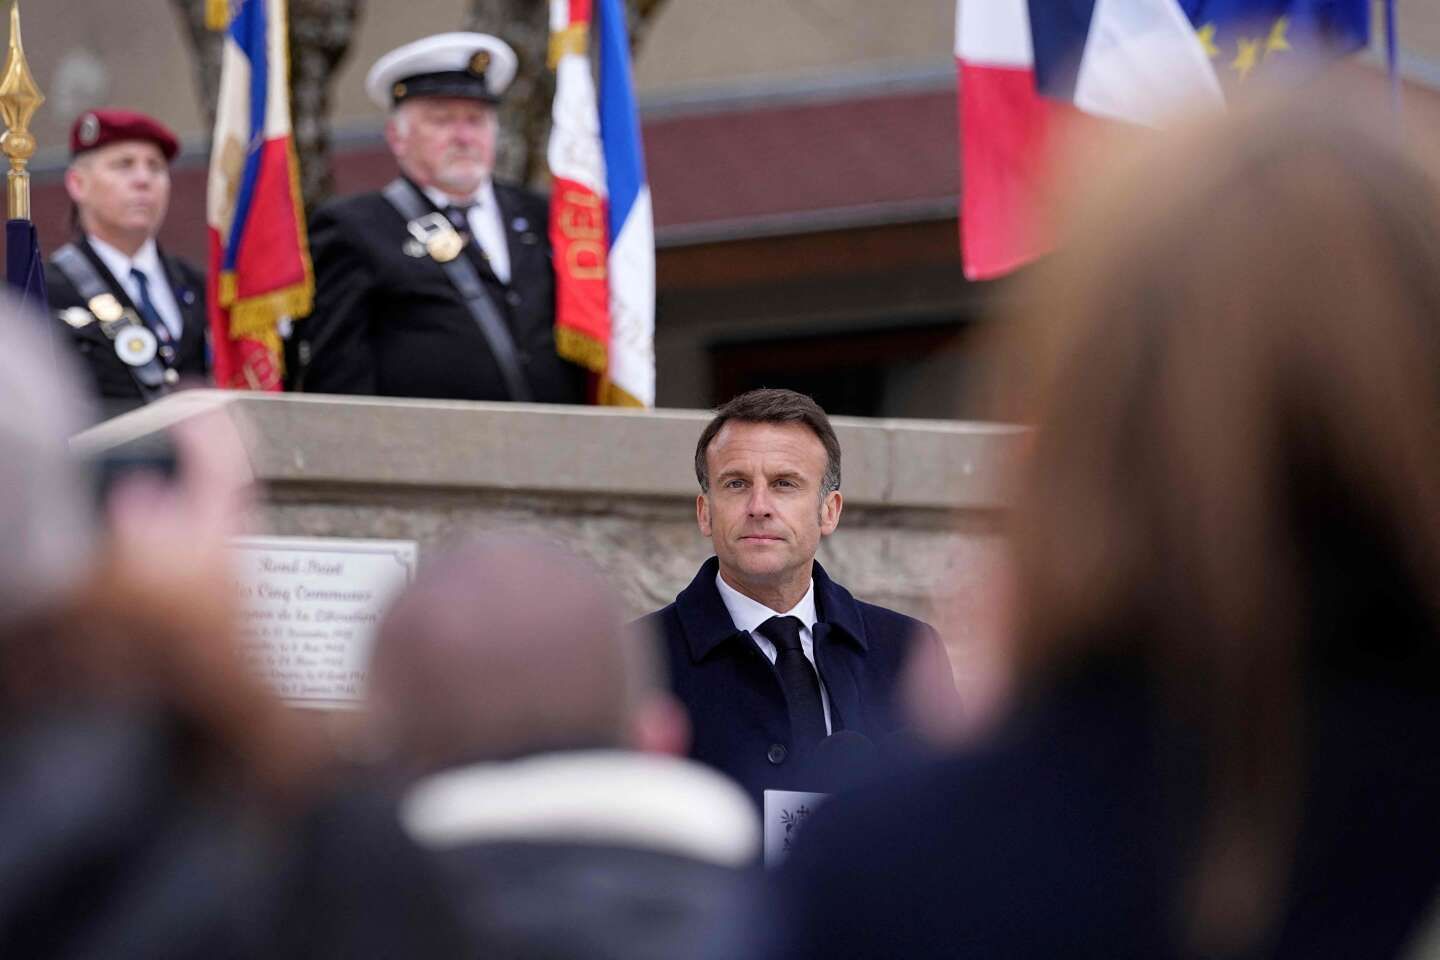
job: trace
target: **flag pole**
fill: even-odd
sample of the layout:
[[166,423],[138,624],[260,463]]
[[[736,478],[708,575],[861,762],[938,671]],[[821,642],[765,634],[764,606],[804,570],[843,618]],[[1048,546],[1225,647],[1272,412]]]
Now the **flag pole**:
[[1385,18],[1385,35],[1387,70],[1389,82],[1389,90],[1392,114],[1399,126],[1401,113],[1401,82],[1399,64],[1399,55],[1396,24],[1396,0],[1384,0]]
[[0,137],[0,151],[8,158],[10,168],[7,175],[8,217],[13,220],[31,220],[30,178],[27,166],[36,149],[36,141],[29,128],[33,116],[45,99],[31,74],[24,52],[21,34],[19,1],[11,6],[8,57],[0,84],[0,115],[7,129]]

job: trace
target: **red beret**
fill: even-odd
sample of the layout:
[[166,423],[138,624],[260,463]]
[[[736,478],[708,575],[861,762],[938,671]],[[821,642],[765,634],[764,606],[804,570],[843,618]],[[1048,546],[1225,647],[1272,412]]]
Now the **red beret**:
[[158,121],[142,113],[118,109],[102,109],[86,112],[76,119],[71,132],[71,157],[113,143],[138,140],[150,142],[157,146],[167,161],[173,160],[178,151],[178,140],[171,130]]

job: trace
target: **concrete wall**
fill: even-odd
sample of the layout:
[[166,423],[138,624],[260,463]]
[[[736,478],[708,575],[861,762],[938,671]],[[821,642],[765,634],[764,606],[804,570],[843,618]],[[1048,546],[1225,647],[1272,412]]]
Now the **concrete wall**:
[[[244,424],[252,469],[263,487],[264,534],[415,539],[424,554],[457,534],[505,529],[528,532],[562,542],[600,565],[636,616],[671,601],[711,551],[694,524],[693,446],[709,415],[700,411],[630,411],[591,408],[192,391],[97,426],[75,440],[82,454],[100,455],[153,441],[167,425],[214,409]],[[1006,476],[1019,431],[1007,426],[932,421],[835,419],[842,446],[845,505],[839,531],[822,544],[820,562],[859,597],[927,618],[943,630],[956,663],[966,656],[977,604],[990,591],[993,566],[1002,548],[999,519],[1007,497]]]

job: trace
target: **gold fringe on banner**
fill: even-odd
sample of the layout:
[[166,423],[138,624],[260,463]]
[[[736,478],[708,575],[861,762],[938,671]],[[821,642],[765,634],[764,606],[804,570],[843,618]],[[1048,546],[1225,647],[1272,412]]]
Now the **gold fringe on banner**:
[[549,41],[547,64],[550,70],[555,70],[563,57],[570,54],[587,55],[589,51],[589,40],[588,25],[584,21],[571,24],[558,33],[552,34]]
[[232,303],[229,308],[230,339],[259,339],[273,331],[279,318],[283,316],[302,317],[307,316],[312,307],[313,295],[309,284],[303,283]]
[[228,29],[230,18],[229,0],[206,0],[205,15],[206,28],[213,31],[222,31]]
[[603,374],[608,367],[608,345],[604,344],[592,337],[568,327],[556,327],[555,332],[556,353],[562,358],[577,364],[596,374]]
[[237,279],[234,271],[223,271],[219,277],[217,294],[219,301],[218,306],[227,310],[235,300],[237,293]]
[[640,400],[616,385],[607,377],[601,380],[597,394],[597,401],[598,405],[625,407],[642,408],[646,407]]

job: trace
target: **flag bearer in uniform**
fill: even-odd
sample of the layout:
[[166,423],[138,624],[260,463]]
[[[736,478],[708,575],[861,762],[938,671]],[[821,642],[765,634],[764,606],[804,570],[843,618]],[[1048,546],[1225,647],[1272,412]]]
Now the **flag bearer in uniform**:
[[582,402],[586,372],[556,355],[554,340],[554,283],[548,234],[548,206],[544,197],[492,180],[497,134],[496,104],[514,77],[517,63],[513,49],[495,37],[473,32],[431,36],[397,49],[378,60],[367,77],[367,93],[389,115],[385,137],[401,174],[383,190],[343,199],[319,210],[309,230],[316,277],[315,308],[294,334],[289,364],[292,387],[314,392],[484,400]]
[[112,415],[164,396],[184,380],[205,378],[207,371],[204,277],[195,267],[162,251],[155,240],[166,214],[170,191],[170,164],[179,149],[175,135],[156,119],[131,111],[111,109],[90,111],[75,119],[71,135],[72,160],[65,177],[66,190],[74,206],[76,229],[72,240],[55,252],[46,268],[48,301],[66,330],[65,341],[79,354],[91,376],[106,415]]

